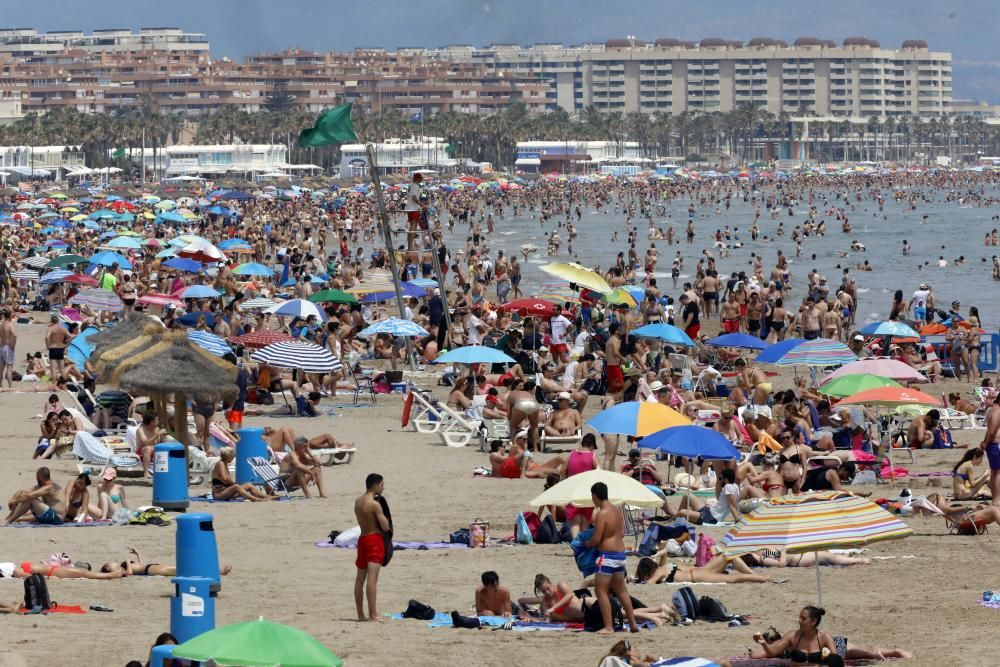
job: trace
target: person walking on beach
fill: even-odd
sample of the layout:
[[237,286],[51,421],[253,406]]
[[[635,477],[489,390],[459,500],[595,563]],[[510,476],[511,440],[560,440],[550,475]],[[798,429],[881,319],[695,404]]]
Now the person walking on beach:
[[[376,603],[378,577],[385,557],[385,545],[383,533],[391,531],[391,525],[383,510],[383,506],[378,499],[384,489],[383,477],[379,474],[373,473],[366,477],[366,492],[357,498],[354,508],[356,518],[361,529],[361,535],[358,542],[356,563],[357,571],[354,593],[359,621],[379,621]],[[368,604],[368,616],[364,612],[364,600],[366,596]]]
[[623,607],[631,632],[638,632],[630,597],[625,583],[626,559],[624,540],[624,523],[621,511],[609,502],[607,485],[599,481],[591,487],[592,500],[596,510],[594,514],[594,534],[585,546],[597,548],[599,554],[596,563],[595,588],[602,615],[604,626],[597,634],[609,634],[614,632],[612,609],[609,592],[613,592]]
[[986,431],[981,447],[986,454],[990,470],[989,487],[991,492],[993,505],[1000,506],[1000,442],[997,441],[1000,437],[1000,393],[998,393],[993,404],[988,410],[985,417]]
[[14,368],[15,360],[15,351],[17,336],[15,325],[12,320],[12,315],[10,310],[4,309],[0,318],[0,387],[2,387],[3,381],[6,380],[10,388],[13,388],[12,372]]
[[57,315],[53,314],[50,318],[50,323],[47,329],[45,337],[45,343],[48,350],[50,365],[50,378],[53,383],[63,375],[65,354],[65,350],[71,338],[66,328],[61,324]]

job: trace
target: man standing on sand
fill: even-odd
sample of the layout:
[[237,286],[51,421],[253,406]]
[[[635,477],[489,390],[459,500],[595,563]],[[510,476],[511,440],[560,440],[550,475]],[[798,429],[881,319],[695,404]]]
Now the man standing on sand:
[[597,634],[614,634],[609,588],[618,598],[624,610],[631,632],[638,633],[630,596],[625,584],[626,560],[624,540],[624,523],[621,511],[608,501],[608,488],[602,481],[591,486],[592,500],[596,511],[593,516],[594,530],[593,536],[586,543],[586,547],[597,547],[598,557],[596,561],[595,588],[602,615],[604,626]]
[[64,368],[65,350],[71,338],[65,327],[60,323],[57,315],[53,314],[50,318],[50,323],[48,326],[45,337],[45,342],[49,357],[50,367],[50,380],[54,382],[63,375]]
[[621,401],[625,383],[622,368],[623,357],[621,353],[621,339],[619,335],[620,326],[619,322],[612,322],[608,330],[608,337],[605,347],[605,359],[607,379],[607,393],[617,401]]
[[4,309],[0,318],[0,388],[2,388],[3,380],[7,380],[8,386],[12,388],[12,373],[15,362],[15,351],[17,336],[15,325],[12,320],[12,315],[10,310]]
[[[376,603],[378,576],[385,557],[385,544],[383,534],[392,528],[378,499],[384,490],[383,476],[373,473],[366,477],[366,492],[356,500],[354,510],[361,532],[357,547],[357,557],[356,562],[357,572],[354,590],[354,594],[359,621],[379,621]],[[364,599],[367,595],[369,613],[366,618],[364,611]]]
[[993,404],[988,410],[985,417],[986,431],[981,447],[986,454],[990,470],[989,488],[991,492],[993,505],[1000,506],[1000,442],[997,441],[1000,437],[1000,393],[998,393]]

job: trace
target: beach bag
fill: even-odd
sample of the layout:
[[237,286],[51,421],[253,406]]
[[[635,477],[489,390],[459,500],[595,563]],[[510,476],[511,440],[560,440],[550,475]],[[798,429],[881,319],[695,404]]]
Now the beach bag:
[[[584,630],[592,632],[596,632],[604,627],[604,623],[599,604],[596,600],[592,603],[585,606],[584,613]],[[610,596],[612,624],[616,628],[623,626],[624,622],[622,606],[617,597]]]
[[470,544],[470,530],[467,528],[462,528],[451,533],[449,537],[449,543],[468,545]]
[[426,604],[412,599],[408,601],[408,605],[405,611],[400,615],[404,618],[410,618],[427,621],[432,620],[436,614],[435,609]]
[[542,544],[557,544],[561,542],[558,527],[552,515],[549,514],[541,521],[535,536],[535,543]]
[[652,525],[647,528],[637,550],[639,555],[645,557],[651,556],[656,552],[659,541],[659,525]]
[[681,617],[695,620],[700,617],[700,610],[699,601],[690,586],[683,586],[672,595],[672,602]]
[[596,560],[598,556],[598,551],[594,548],[588,548],[585,543],[593,536],[594,528],[590,528],[581,532],[572,540],[570,544],[576,564],[578,568],[585,578],[596,572]]
[[49,594],[46,581],[42,575],[37,574],[33,574],[24,580],[24,605],[27,610],[41,609],[46,611],[53,606]]
[[713,556],[714,539],[701,532],[698,536],[695,554],[695,567],[701,567],[711,560]]
[[470,548],[482,547],[484,548],[490,546],[490,524],[477,517],[470,525],[468,531],[468,539],[467,543]]
[[699,619],[711,622],[723,622],[731,620],[732,616],[721,602],[708,596],[702,596],[699,601]]
[[519,512],[515,525],[515,534],[516,542],[520,544],[533,544],[540,524],[540,520],[535,512]]

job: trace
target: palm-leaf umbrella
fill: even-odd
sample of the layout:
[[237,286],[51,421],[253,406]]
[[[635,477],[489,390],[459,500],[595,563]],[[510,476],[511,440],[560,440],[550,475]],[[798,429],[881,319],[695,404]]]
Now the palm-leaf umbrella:
[[206,663],[211,661],[218,665],[236,665],[250,667],[341,667],[342,660],[310,635],[297,629],[259,619],[252,621],[225,626],[208,631],[174,648],[171,656]]

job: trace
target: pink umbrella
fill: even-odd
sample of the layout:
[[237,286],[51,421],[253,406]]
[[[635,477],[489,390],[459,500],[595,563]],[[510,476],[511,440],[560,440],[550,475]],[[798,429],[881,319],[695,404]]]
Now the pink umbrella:
[[151,293],[139,297],[138,302],[141,304],[155,306],[163,306],[172,305],[176,307],[183,307],[183,303],[178,297],[170,295],[157,293]]
[[896,360],[880,358],[881,359],[864,359],[847,364],[824,377],[821,381],[821,385],[841,376],[855,374],[868,374],[894,380],[900,383],[921,383],[928,382],[927,378],[918,371],[904,363]]

